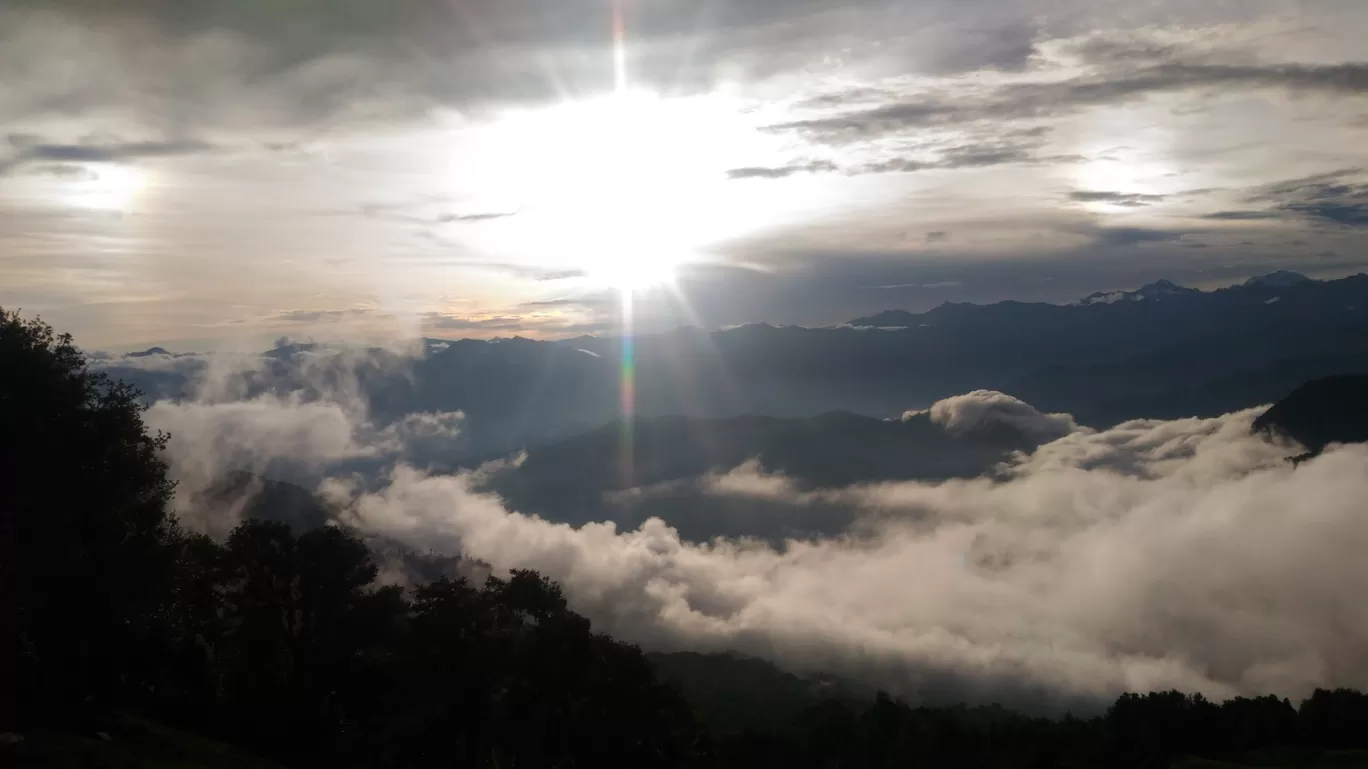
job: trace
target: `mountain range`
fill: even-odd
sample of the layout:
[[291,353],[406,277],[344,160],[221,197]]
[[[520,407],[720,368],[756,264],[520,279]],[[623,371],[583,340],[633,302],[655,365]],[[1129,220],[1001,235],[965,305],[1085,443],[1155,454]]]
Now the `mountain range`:
[[852,523],[848,505],[829,504],[818,496],[794,501],[782,495],[709,493],[727,481],[716,476],[741,466],[752,475],[778,474],[798,492],[845,487],[864,482],[969,478],[987,474],[1017,451],[1032,449],[1044,440],[1004,420],[989,417],[965,431],[950,431],[923,412],[898,419],[882,420],[844,412],[833,412],[813,418],[741,417],[706,419],[672,416],[620,422],[532,449],[520,464],[490,476],[483,488],[498,493],[512,508],[550,520],[576,525],[609,519],[625,530],[635,529],[651,516],[666,519],[686,540],[705,541],[721,536],[776,540],[838,535]]
[[[747,415],[808,419],[834,410],[884,419],[975,388],[1010,393],[1045,411],[1073,413],[1084,424],[1102,428],[1129,419],[1211,416],[1272,401],[1311,378],[1368,370],[1368,274],[1324,281],[1279,271],[1225,289],[1203,291],[1161,281],[1134,290],[1099,294],[1065,305],[1008,301],[985,305],[947,303],[921,314],[894,309],[829,328],[750,325],[710,332],[690,327],[634,339],[634,416],[718,419]],[[497,340],[426,340],[418,358],[372,349],[359,365],[355,354],[340,360],[326,377],[354,375],[371,414],[382,422],[415,412],[462,411],[465,415],[463,453],[471,457],[551,442],[592,430],[622,417],[619,389],[624,360],[622,340],[613,336],[543,341],[517,338]],[[151,397],[192,398],[192,382],[207,366],[202,356],[175,356],[156,349],[101,362],[107,370],[142,387]],[[322,346],[285,344],[262,355],[263,367],[246,376],[243,393],[316,382]],[[309,379],[300,372],[306,358],[312,367]]]

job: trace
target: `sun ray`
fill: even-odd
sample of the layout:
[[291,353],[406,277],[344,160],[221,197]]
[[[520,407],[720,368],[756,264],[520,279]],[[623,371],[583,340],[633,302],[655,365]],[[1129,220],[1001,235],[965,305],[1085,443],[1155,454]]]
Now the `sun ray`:
[[[636,402],[635,355],[633,294],[636,289],[636,279],[626,277],[625,264],[617,264],[620,284],[616,287],[621,296],[621,348],[619,382],[620,416],[622,423],[619,460],[623,488],[634,486],[634,423]],[[626,28],[623,4],[626,0],[612,0],[613,60],[616,98],[623,99],[628,95]]]
[[615,83],[615,91],[619,94],[626,94],[628,86],[626,32],[626,28],[623,4],[626,0],[612,0],[613,56]]

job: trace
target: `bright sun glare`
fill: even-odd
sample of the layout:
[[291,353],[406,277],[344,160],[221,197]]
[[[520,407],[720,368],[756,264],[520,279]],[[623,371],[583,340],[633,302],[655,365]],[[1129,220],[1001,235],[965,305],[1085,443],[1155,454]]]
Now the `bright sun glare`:
[[646,92],[626,90],[607,96],[508,117],[495,130],[496,151],[504,160],[505,182],[523,210],[502,232],[502,243],[583,272],[593,281],[627,291],[671,283],[677,266],[698,256],[699,247],[735,230],[737,215],[720,196],[726,169],[748,150],[758,134],[740,120],[739,112],[716,99],[668,99]]
[[70,195],[71,202],[76,205],[97,210],[126,211],[131,207],[146,185],[145,175],[138,169],[128,165],[103,164],[88,169],[90,176],[74,183]]

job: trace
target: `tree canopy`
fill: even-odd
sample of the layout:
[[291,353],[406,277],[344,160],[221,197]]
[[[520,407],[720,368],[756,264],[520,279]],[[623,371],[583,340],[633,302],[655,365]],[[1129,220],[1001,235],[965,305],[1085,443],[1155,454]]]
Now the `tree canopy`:
[[12,696],[0,704],[0,713],[12,710],[17,697],[27,712],[84,698],[105,698],[131,683],[170,593],[169,544],[178,534],[167,509],[173,489],[160,455],[167,437],[147,432],[136,390],[91,371],[69,335],[57,335],[48,325],[0,309],[0,617],[0,671]]

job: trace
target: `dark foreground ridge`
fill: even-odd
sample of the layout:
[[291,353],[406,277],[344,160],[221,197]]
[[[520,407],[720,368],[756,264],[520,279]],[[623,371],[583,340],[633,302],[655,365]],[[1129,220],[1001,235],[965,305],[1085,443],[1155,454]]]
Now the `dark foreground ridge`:
[[606,635],[569,608],[559,586],[528,570],[475,582],[444,577],[407,590],[378,582],[377,553],[352,532],[333,525],[299,533],[279,522],[248,520],[221,542],[183,531],[168,510],[173,489],[160,456],[167,439],[146,432],[136,391],[91,372],[71,341],[42,324],[0,316],[0,707],[0,765],[84,767],[730,767],[985,767],[1364,766],[1368,747],[1368,696],[1350,690],[1318,691],[1299,705],[1273,697],[1213,702],[1176,692],[1124,696],[1099,713],[1056,720],[1020,715],[995,707],[919,707],[832,680],[794,677],[758,661],[702,655],[648,655]]
[[1253,429],[1282,434],[1295,440],[1307,449],[1311,455],[1318,455],[1329,445],[1337,443],[1354,443],[1368,441],[1368,375],[1344,375],[1315,380],[1298,388],[1263,414],[1254,422]]

